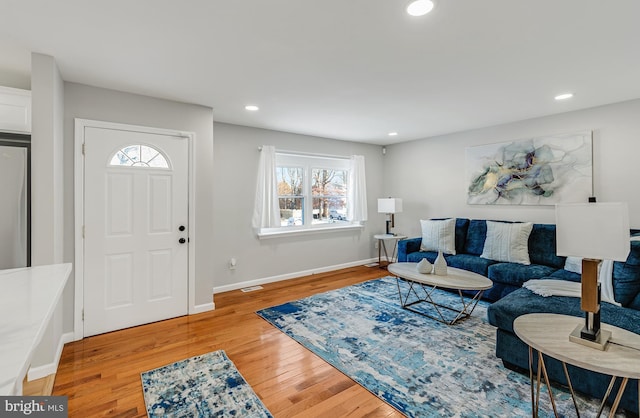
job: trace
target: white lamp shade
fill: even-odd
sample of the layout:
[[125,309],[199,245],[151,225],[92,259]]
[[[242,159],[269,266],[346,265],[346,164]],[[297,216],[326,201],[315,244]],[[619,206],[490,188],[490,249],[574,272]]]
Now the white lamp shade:
[[625,261],[630,251],[630,237],[629,220],[627,203],[586,203],[582,204],[556,204],[556,224],[557,256],[570,256],[603,260]]
[[398,213],[402,212],[402,199],[398,198],[378,198],[378,213]]

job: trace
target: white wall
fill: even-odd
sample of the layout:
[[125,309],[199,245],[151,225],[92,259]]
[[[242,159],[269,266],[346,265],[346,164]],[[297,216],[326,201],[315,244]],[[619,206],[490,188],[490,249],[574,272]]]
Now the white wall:
[[640,228],[640,181],[637,170],[640,151],[640,99],[595,108],[458,133],[429,138],[388,146],[385,161],[386,180],[384,190],[404,199],[404,212],[397,218],[396,225],[411,236],[420,236],[419,219],[450,216],[483,219],[519,220],[546,223],[555,223],[554,206],[469,205],[465,203],[468,182],[465,170],[465,148],[472,146],[523,139],[551,134],[593,130],[594,192],[599,201],[627,201],[629,205],[631,227]]
[[[196,137],[194,150],[196,170],[195,177],[196,194],[195,199],[196,204],[195,213],[197,225],[195,252],[195,277],[196,285],[195,305],[204,305],[212,302],[213,267],[211,252],[215,238],[213,231],[212,215],[213,147],[213,112],[211,108],[190,104],[181,103],[84,85],[66,82],[64,91],[65,107],[64,151],[65,173],[64,179],[65,189],[65,217],[64,221],[65,237],[65,261],[74,262],[74,198],[73,194],[74,138],[74,119],[79,118],[195,132]],[[65,307],[65,330],[73,330],[73,305]]]
[[53,57],[34,53],[32,57],[32,154],[32,265],[61,263],[63,259],[63,229],[62,231],[64,185],[62,181],[63,171],[63,82]]
[[[331,266],[337,266],[377,258],[372,235],[384,231],[384,216],[377,213],[377,198],[381,197],[383,172],[381,147],[377,146],[287,133],[220,123],[216,123],[214,149],[214,209],[212,214],[214,225],[214,240],[210,253],[213,260],[214,284],[216,292],[240,287],[265,278],[282,278]],[[325,233],[301,236],[276,238],[259,240],[251,228],[260,145],[275,145],[276,149],[283,150],[346,156],[357,154],[365,156],[369,218],[363,230]],[[235,271],[228,268],[228,263],[231,257],[238,259]]]
[[[63,81],[54,58],[50,56],[34,53],[31,60],[32,66],[32,94],[31,191],[32,246],[31,250],[33,266],[63,263],[64,235],[63,226],[64,204],[63,198],[65,186],[62,181],[64,169],[63,160],[63,137],[64,97]],[[41,377],[55,372],[63,343],[64,325],[63,310],[73,304],[73,297],[69,295],[72,286],[67,285],[63,296],[57,306],[41,342],[34,353],[29,374],[30,379]]]

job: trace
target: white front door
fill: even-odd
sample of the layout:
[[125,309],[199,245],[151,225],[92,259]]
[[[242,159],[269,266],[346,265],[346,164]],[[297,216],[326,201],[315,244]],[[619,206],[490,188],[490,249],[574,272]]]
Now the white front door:
[[84,337],[188,314],[188,163],[188,140],[182,137],[120,129],[84,127],[84,221]]

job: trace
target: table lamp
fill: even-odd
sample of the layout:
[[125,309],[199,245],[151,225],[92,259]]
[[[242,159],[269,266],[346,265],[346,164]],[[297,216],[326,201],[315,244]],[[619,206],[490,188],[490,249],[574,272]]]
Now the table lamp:
[[388,219],[386,221],[386,234],[390,236],[390,228],[394,227],[394,214],[402,212],[402,199],[398,198],[378,198],[378,213],[385,213],[388,215]]
[[625,261],[630,251],[630,236],[628,208],[626,203],[597,203],[593,197],[593,203],[575,204],[556,204],[556,224],[557,256],[567,256],[582,257],[581,290],[581,309],[585,314],[585,324],[577,327],[569,336],[571,341],[602,350],[604,350],[611,333],[600,329],[600,285],[598,278],[600,264],[603,259],[618,261]]

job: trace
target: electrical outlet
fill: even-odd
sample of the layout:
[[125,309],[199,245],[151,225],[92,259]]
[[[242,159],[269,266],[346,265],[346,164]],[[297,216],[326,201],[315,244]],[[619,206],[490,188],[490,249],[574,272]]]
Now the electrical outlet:
[[379,244],[380,243],[376,240],[374,244],[374,249],[378,249]]
[[234,270],[236,268],[237,262],[236,258],[231,258],[229,261],[229,268],[230,270]]

